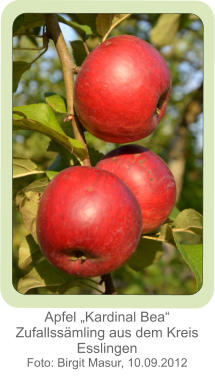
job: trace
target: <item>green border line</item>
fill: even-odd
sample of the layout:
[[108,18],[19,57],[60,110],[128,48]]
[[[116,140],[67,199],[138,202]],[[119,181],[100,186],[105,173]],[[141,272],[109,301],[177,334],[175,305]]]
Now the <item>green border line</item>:
[[[213,111],[214,103],[214,93],[213,89],[214,75],[213,71],[214,55],[214,16],[210,8],[202,2],[148,1],[87,1],[78,0],[72,2],[67,0],[55,1],[42,1],[30,2],[26,0],[19,0],[8,5],[2,15],[2,112],[1,117],[2,121],[1,136],[2,169],[1,174],[1,198],[2,202],[1,235],[2,244],[1,257],[1,286],[2,296],[8,304],[16,307],[91,308],[189,308],[200,307],[207,304],[213,295],[214,259],[213,255],[214,247],[214,222],[213,215],[214,193],[214,143],[214,115]],[[95,295],[49,295],[22,295],[13,288],[11,280],[12,260],[11,246],[12,242],[12,145],[12,118],[11,114],[12,100],[12,25],[16,17],[23,13],[51,13],[57,13],[179,13],[191,13],[196,15],[202,20],[204,27],[204,149],[203,177],[204,181],[204,240],[203,273],[204,279],[203,286],[200,291],[193,295],[176,295],[172,296],[164,295],[149,296],[145,295],[119,295],[115,296]]]

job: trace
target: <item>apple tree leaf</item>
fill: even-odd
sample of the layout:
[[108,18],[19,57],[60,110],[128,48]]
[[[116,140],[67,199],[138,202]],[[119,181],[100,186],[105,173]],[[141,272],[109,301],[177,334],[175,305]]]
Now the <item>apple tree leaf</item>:
[[93,13],[75,13],[71,14],[68,14],[72,21],[75,21],[77,24],[82,25],[88,25],[91,29],[94,35],[95,33],[96,35],[96,20],[97,14]]
[[106,38],[115,27],[130,15],[131,14],[98,14],[96,18],[96,26],[98,34],[105,40]]
[[171,44],[175,37],[179,27],[181,14],[161,14],[156,24],[152,29],[150,35],[151,40],[155,45],[160,47],[166,45]]
[[48,92],[44,94],[45,100],[50,107],[55,111],[59,113],[61,113],[66,114],[67,112],[66,103],[65,99],[61,96],[55,93],[52,93]]
[[137,271],[141,270],[151,265],[152,264],[157,262],[160,258],[162,254],[162,243],[155,240],[145,238],[141,238],[137,247],[137,248],[127,263],[133,269]]
[[46,174],[50,181],[51,180],[59,173],[58,171],[48,170],[47,169]]
[[81,66],[81,65],[85,59],[87,55],[86,50],[85,50],[83,42],[79,40],[76,40],[71,42],[71,45],[73,53],[73,57],[75,62],[77,66]]
[[48,179],[45,177],[40,179],[35,180],[24,188],[23,191],[24,193],[29,191],[34,192],[41,194],[42,194],[48,183]]
[[95,166],[104,156],[105,155],[92,147],[88,146],[89,155],[92,167],[93,166]]
[[69,152],[75,155],[78,159],[82,160],[87,157],[87,153],[81,142],[66,135],[57,120],[53,111],[48,104],[42,103],[37,103],[39,104],[34,104],[23,106],[14,107],[13,118],[13,124],[15,131],[20,129],[36,131],[41,133],[49,137],[57,143],[61,145]]
[[173,231],[170,225],[166,223],[161,226],[159,238],[164,242],[172,244],[175,246],[175,243],[173,235]]
[[55,288],[57,292],[59,287],[69,280],[71,281],[75,278],[57,269],[49,263],[47,259],[43,259],[38,262],[35,267],[32,268],[29,272],[19,279],[17,289],[20,293],[25,294],[30,290],[34,288],[44,287],[48,287]]
[[40,249],[38,245],[34,240],[32,236],[29,233],[24,239],[21,243],[18,252],[18,265],[19,269],[25,272],[29,272],[30,270],[36,262],[45,258]]
[[184,244],[198,244],[202,243],[202,234],[199,233],[195,231],[192,231],[188,229],[173,229],[174,238],[177,239],[178,242]]
[[24,294],[35,288],[48,288],[50,292],[56,294],[56,292],[60,294],[64,293],[69,289],[73,287],[86,287],[87,289],[94,290],[100,293],[104,293],[97,287],[99,282],[92,279],[86,279],[73,276],[64,272],[57,268],[53,265],[46,259],[39,246],[35,241],[31,235],[27,235],[20,245],[18,252],[18,265],[20,273],[20,278],[18,279],[18,283],[14,284],[16,289],[21,293]]
[[13,92],[16,92],[19,82],[23,73],[28,70],[31,66],[31,63],[29,63],[22,61],[15,61],[17,62],[13,62]]
[[182,211],[181,211],[175,219],[173,225],[176,228],[187,228],[194,227],[201,228],[203,225],[203,218],[201,214],[195,210],[193,209],[186,209]]
[[176,217],[177,217],[180,212],[176,206],[174,206],[171,212],[168,217],[170,220],[174,221]]
[[35,241],[37,242],[36,227],[36,220],[37,214],[40,198],[40,194],[36,192],[30,191],[26,191],[28,192],[23,193],[23,197],[19,200],[19,209],[22,215],[23,221],[26,228],[32,235]]
[[34,163],[29,159],[22,158],[18,157],[14,158],[13,159],[13,177],[14,179],[24,177],[30,175],[38,174],[42,174],[45,172],[43,171],[38,170],[37,165]]
[[194,245],[188,244],[183,244],[179,242],[178,241],[177,237],[174,235],[177,248],[183,258],[193,273],[195,277],[197,285],[198,290],[200,289],[202,285],[203,275],[203,261],[202,244],[192,244]]
[[36,27],[40,27],[44,25],[45,23],[45,19],[44,14],[32,13],[23,13],[16,18],[13,24],[13,35],[24,34],[25,34],[26,31],[32,29]]
[[47,287],[51,288],[55,292],[60,290],[64,291],[67,287],[77,286],[79,279],[64,272],[60,270],[54,266],[46,259],[39,246],[35,241],[31,235],[27,235],[27,236],[20,246],[18,253],[18,265],[22,275],[19,280],[16,288],[21,294],[25,294],[32,289],[42,287]]
[[16,205],[19,206],[20,213],[22,214],[23,221],[26,228],[30,233],[33,237],[37,243],[36,226],[36,220],[39,203],[41,195],[48,183],[48,178],[44,178],[40,179],[34,181],[25,187],[17,193],[16,198]]
[[85,24],[81,24],[72,20],[68,20],[63,17],[60,15],[58,15],[58,21],[63,23],[73,28],[81,37],[84,40],[89,39],[87,38],[93,34],[93,31],[90,25]]

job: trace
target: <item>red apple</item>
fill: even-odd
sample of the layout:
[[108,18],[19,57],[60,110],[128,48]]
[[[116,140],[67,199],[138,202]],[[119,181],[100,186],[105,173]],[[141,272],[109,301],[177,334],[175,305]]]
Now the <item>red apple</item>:
[[86,277],[106,274],[114,270],[124,263],[131,255],[135,249],[140,238],[142,225],[141,212],[136,198],[127,186],[118,177],[111,173],[94,167],[71,167],[60,172],[47,186],[42,196],[38,211],[37,222],[37,235],[40,246],[48,260],[57,267],[70,274]]
[[170,170],[160,157],[151,151],[141,146],[135,145],[127,145],[116,149],[106,155],[96,166],[111,172],[119,176],[129,187],[135,195],[139,203],[142,213],[143,229],[143,233],[147,233],[151,232],[161,225],[166,220],[174,205],[176,193],[176,187],[174,178]]
[[165,61],[158,51],[150,44],[134,36],[126,35],[122,35],[110,38],[95,48],[88,56],[85,60],[77,77],[75,85],[74,98],[75,110],[80,120],[86,129],[94,135],[99,138],[106,141],[118,143],[124,143],[138,140],[147,136],[154,130],[160,120],[164,115],[169,97],[171,84],[170,72]]

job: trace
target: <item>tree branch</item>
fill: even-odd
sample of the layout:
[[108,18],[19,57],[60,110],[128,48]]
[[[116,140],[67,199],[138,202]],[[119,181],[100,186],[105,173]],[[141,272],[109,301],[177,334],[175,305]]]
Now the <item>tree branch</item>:
[[[88,150],[85,139],[82,125],[77,120],[74,110],[73,92],[74,90],[74,73],[76,66],[73,61],[70,55],[58,22],[57,15],[53,14],[46,14],[46,22],[47,32],[50,37],[54,42],[57,51],[62,67],[63,74],[65,86],[68,116],[66,117],[66,121],[71,121],[73,129],[74,137],[81,142],[87,152]],[[91,166],[89,157],[83,161],[83,165],[87,166]]]

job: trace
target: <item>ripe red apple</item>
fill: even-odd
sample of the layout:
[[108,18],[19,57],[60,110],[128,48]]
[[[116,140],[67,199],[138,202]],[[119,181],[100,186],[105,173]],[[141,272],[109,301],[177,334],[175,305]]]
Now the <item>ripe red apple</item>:
[[85,60],[77,77],[75,85],[74,98],[75,110],[80,120],[86,129],[94,135],[99,138],[106,141],[118,143],[125,143],[141,139],[152,133],[165,112],[170,93],[171,83],[170,73],[167,65],[165,61],[158,51],[150,44],[134,36],[126,35],[122,35],[110,38],[95,48],[88,56]]
[[37,235],[40,246],[48,260],[57,267],[68,273],[84,277],[95,276],[109,273],[117,268],[129,258],[135,249],[140,238],[142,226],[141,212],[136,198],[127,186],[118,177],[111,173],[94,167],[71,167],[60,172],[47,186],[42,196],[39,206],[37,218]]
[[111,172],[119,176],[129,187],[133,191],[139,203],[142,213],[143,229],[143,233],[148,233],[153,231],[165,221],[170,213],[175,203],[176,187],[174,178],[170,170],[160,157],[151,151],[139,145],[126,145],[109,152],[96,166]]

